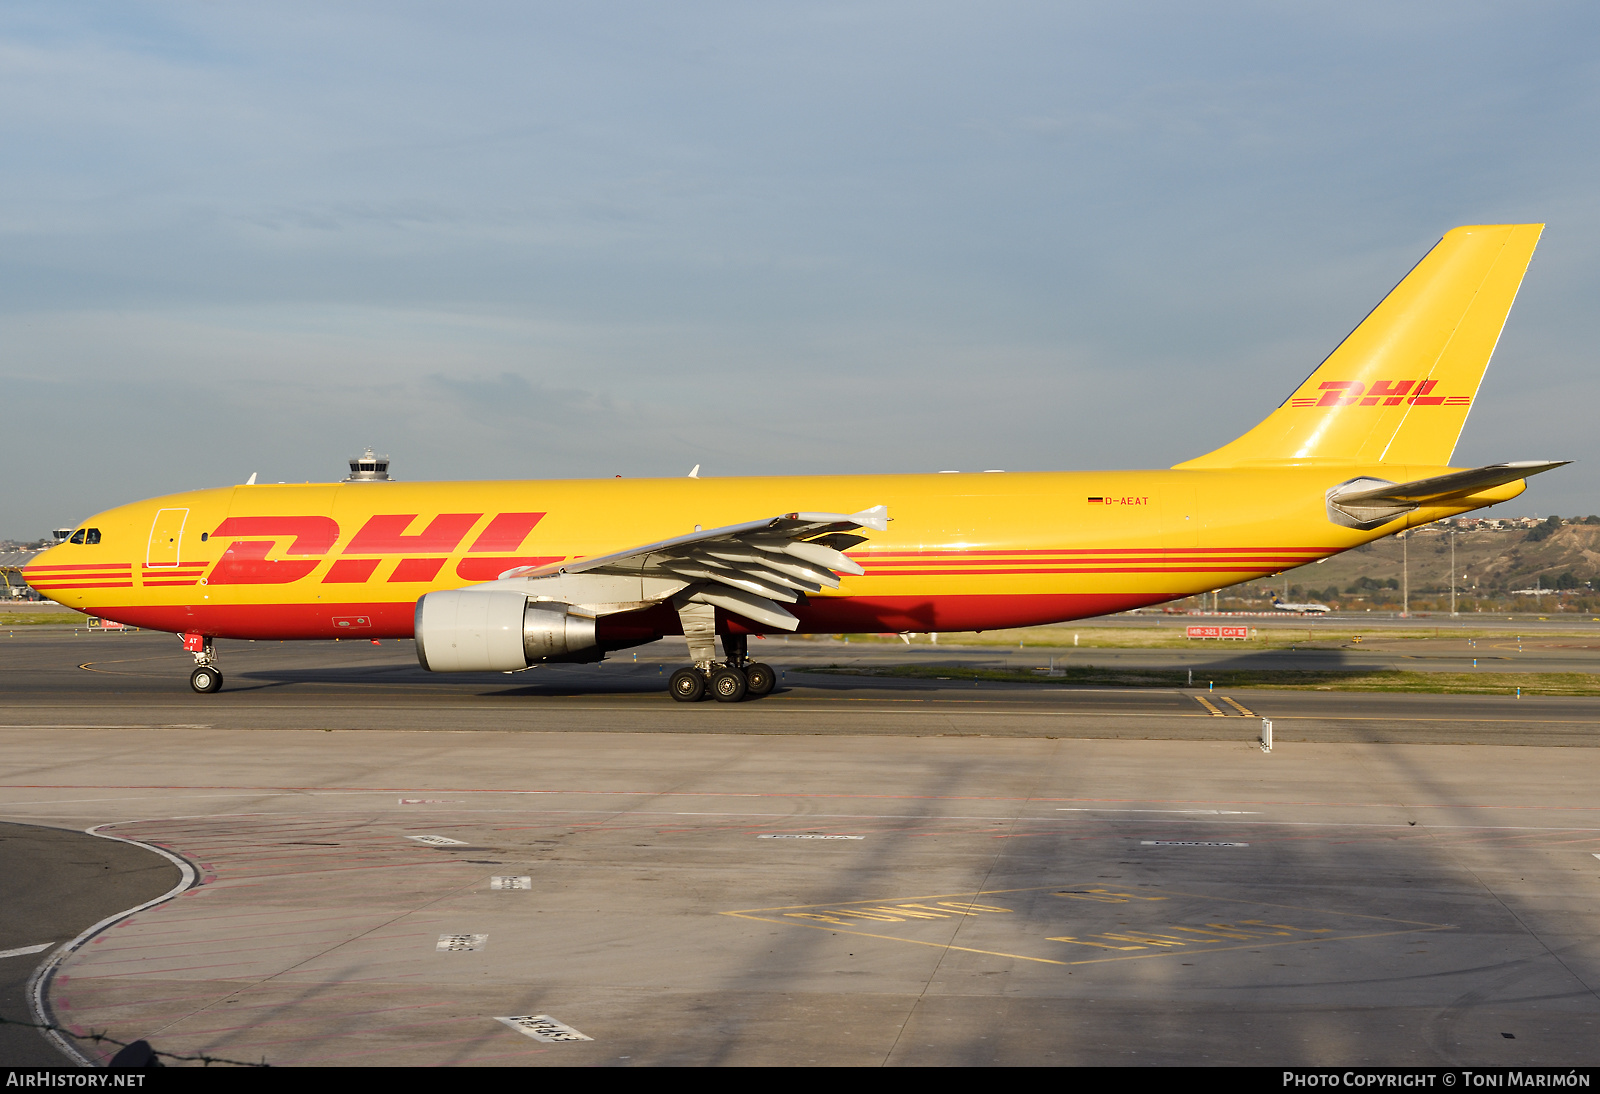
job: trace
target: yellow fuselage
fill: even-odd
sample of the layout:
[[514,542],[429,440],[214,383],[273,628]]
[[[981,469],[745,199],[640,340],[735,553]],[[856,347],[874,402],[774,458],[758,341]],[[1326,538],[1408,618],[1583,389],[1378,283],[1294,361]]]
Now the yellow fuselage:
[[[1155,603],[1283,571],[1416,525],[1517,496],[1521,481],[1483,493],[1453,508],[1424,508],[1369,532],[1330,522],[1324,502],[1327,489],[1361,474],[1402,481],[1448,472],[1440,466],[1348,465],[1248,469],[743,478],[254,485],[180,493],[111,509],[83,523],[99,532],[98,543],[62,543],[39,556],[24,571],[29,584],[63,605],[122,623],[182,633],[238,638],[409,637],[416,601],[425,593],[493,580],[506,570],[599,555],[688,533],[798,511],[853,512],[885,504],[891,524],[848,552],[867,572],[794,608],[803,632],[981,630],[1071,620]],[[664,606],[602,619],[601,636],[615,643],[680,632],[675,613]],[[723,620],[723,628],[754,630],[745,620]]]

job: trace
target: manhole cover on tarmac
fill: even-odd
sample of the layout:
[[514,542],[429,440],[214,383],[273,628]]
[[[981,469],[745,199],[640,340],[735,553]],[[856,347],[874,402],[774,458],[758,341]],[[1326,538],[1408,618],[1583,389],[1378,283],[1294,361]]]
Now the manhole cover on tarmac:
[[813,834],[762,834],[757,836],[758,839],[788,839],[811,840],[864,840],[865,836],[855,835]]
[[589,1041],[594,1039],[547,1015],[529,1015],[525,1016],[495,1017],[495,1020],[501,1022],[536,1041],[548,1043],[556,1042]]

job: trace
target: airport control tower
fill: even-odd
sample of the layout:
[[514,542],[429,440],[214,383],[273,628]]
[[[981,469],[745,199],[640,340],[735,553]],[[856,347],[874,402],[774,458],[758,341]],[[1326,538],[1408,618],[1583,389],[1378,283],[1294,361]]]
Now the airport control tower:
[[388,472],[390,456],[377,456],[369,445],[363,455],[349,459],[350,474],[343,482],[365,482],[392,481]]

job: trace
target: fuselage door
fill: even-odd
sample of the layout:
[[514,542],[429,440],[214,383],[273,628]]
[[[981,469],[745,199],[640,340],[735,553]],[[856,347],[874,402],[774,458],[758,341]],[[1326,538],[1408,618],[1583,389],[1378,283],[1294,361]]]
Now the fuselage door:
[[189,512],[188,508],[159,509],[153,522],[147,549],[147,565],[153,567],[175,567],[179,564],[182,534]]

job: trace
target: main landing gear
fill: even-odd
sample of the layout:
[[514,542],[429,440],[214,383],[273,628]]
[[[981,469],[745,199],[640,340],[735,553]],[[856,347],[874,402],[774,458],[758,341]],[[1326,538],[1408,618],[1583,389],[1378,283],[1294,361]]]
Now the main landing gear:
[[185,651],[192,653],[196,666],[190,675],[190,687],[198,694],[210,694],[219,691],[223,682],[223,676],[214,665],[214,654],[213,639],[209,636],[194,634],[181,634]]
[[[727,659],[720,662],[714,659],[714,631],[700,626],[690,634],[691,625],[703,621],[685,617],[684,623],[692,654],[696,659],[694,666],[680,669],[670,677],[669,691],[673,699],[682,702],[698,702],[708,695],[720,702],[732,703],[769,694],[776,685],[776,672],[767,664],[750,662],[747,653],[747,635],[725,635],[722,640]],[[690,608],[709,607],[696,604]]]

